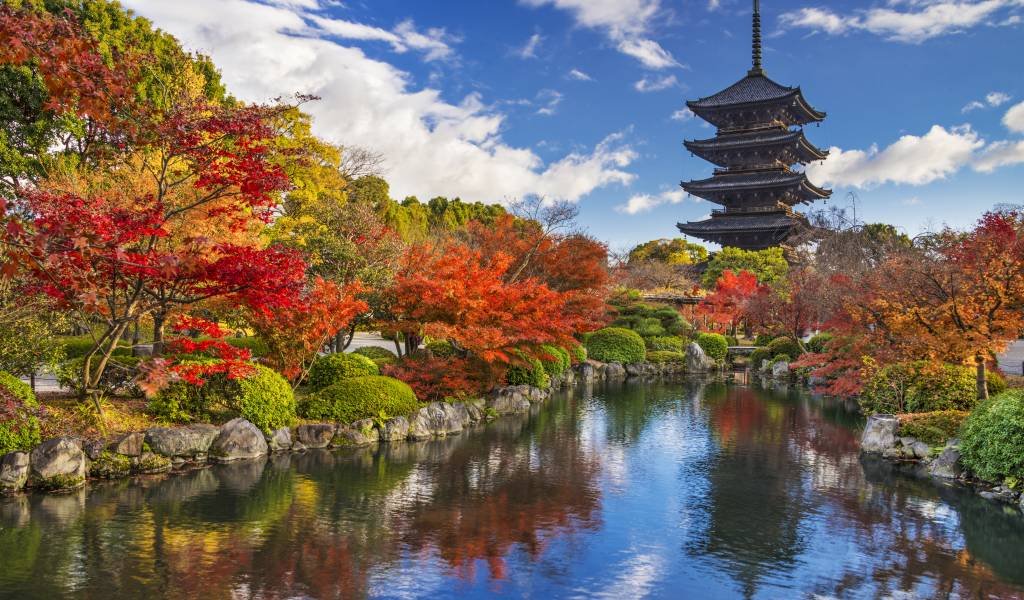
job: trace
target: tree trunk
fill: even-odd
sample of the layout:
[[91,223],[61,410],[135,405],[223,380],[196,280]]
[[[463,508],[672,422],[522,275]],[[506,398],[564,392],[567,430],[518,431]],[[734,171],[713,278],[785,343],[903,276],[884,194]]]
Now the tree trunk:
[[979,400],[986,400],[989,398],[987,384],[986,367],[984,357],[979,353],[975,358],[976,362],[977,376],[977,392]]
[[348,349],[354,339],[354,335],[357,327],[354,319],[349,328],[347,334],[344,338],[344,342],[341,347],[340,351],[344,351]]
[[154,357],[161,356],[163,351],[166,313],[163,310],[153,313],[153,344],[152,354]]

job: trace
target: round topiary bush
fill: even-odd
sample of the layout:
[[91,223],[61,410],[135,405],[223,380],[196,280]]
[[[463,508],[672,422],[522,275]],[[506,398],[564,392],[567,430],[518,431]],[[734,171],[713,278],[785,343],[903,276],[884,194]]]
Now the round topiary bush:
[[353,354],[364,356],[370,359],[380,368],[396,363],[398,359],[396,354],[385,348],[374,346],[368,346],[354,350]]
[[696,337],[695,341],[704,351],[707,356],[719,363],[723,362],[727,356],[728,352],[728,343],[725,337],[719,334],[713,333],[701,333]]
[[798,343],[789,337],[782,337],[772,340],[767,347],[773,357],[784,354],[790,357],[798,357],[803,353]]
[[772,358],[771,353],[768,349],[762,347],[754,350],[749,357],[749,364],[752,369],[760,369],[762,366],[764,361],[771,361]]
[[346,379],[380,374],[379,368],[374,361],[364,355],[351,353],[335,353],[319,357],[313,362],[308,375],[307,383],[311,389],[315,391],[320,390]]
[[880,368],[867,377],[858,401],[864,414],[884,413],[913,413],[952,410],[970,410],[978,400],[974,371],[969,367],[925,361],[917,361],[909,363],[897,363]]
[[39,406],[31,387],[7,372],[0,371],[0,455],[19,450],[26,451],[40,443],[40,427],[37,415]]
[[1024,390],[1010,390],[980,404],[967,418],[962,429],[960,450],[964,464],[977,475],[987,480],[999,482],[1008,477],[1024,480]]
[[648,351],[660,351],[683,352],[686,342],[682,337],[674,336],[664,336],[645,339]]
[[420,407],[412,388],[403,382],[393,378],[382,376],[364,376],[341,381],[306,397],[299,405],[299,413],[306,418],[344,423],[351,423],[360,419],[380,417],[381,413],[389,417],[410,415]]
[[250,376],[236,381],[238,391],[232,403],[241,417],[251,422],[265,432],[269,433],[279,428],[291,425],[296,416],[296,403],[292,387],[284,377],[275,371],[262,365],[256,365],[257,372]]
[[557,377],[563,374],[570,367],[571,361],[568,351],[556,346],[544,345],[541,348],[541,354],[540,361],[546,374],[550,377]]
[[243,348],[249,350],[253,358],[260,358],[269,355],[269,348],[265,341],[261,338],[253,336],[247,337],[238,337],[226,338],[225,341],[232,346],[238,348]]
[[944,444],[951,438],[956,437],[969,413],[962,411],[938,411],[936,412],[912,414],[901,418],[898,435],[902,437],[913,437],[932,446],[938,446]]
[[597,330],[587,338],[586,345],[587,354],[592,359],[603,362],[616,362],[624,364],[632,364],[644,361],[646,352],[644,340],[636,332],[626,329],[614,327]]
[[656,364],[673,363],[680,363],[685,362],[685,354],[680,352],[659,350],[648,351],[646,358],[647,362]]
[[792,361],[791,356],[784,354],[780,354],[773,357],[770,364],[774,366],[775,364],[784,363],[788,363]]
[[530,357],[520,357],[521,364],[514,364],[509,367],[506,373],[506,383],[509,385],[527,385],[539,388],[547,388],[550,384],[550,377],[546,372],[541,360]]
[[825,351],[827,344],[835,337],[830,333],[825,332],[814,335],[807,343],[806,346],[808,351],[812,353],[821,353]]

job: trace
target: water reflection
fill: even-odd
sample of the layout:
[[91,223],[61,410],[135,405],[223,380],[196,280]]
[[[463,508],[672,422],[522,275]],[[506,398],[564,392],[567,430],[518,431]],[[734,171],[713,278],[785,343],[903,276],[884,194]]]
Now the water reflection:
[[453,439],[342,452],[316,452],[216,467],[173,476],[100,484],[66,496],[29,495],[0,500],[0,597],[34,598],[443,597],[787,597],[1024,597],[1024,519],[972,494],[892,472],[891,465],[861,461],[857,454],[858,418],[840,405],[790,391],[693,384],[633,383],[566,394],[529,417],[502,419],[486,428]]

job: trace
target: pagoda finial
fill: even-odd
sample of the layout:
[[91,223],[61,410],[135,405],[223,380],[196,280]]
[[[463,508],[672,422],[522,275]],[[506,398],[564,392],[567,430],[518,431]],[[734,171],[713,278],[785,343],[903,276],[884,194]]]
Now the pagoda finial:
[[761,18],[760,20],[759,0],[754,0],[753,17],[752,57],[753,61],[753,65],[748,74],[752,76],[765,74],[762,67]]

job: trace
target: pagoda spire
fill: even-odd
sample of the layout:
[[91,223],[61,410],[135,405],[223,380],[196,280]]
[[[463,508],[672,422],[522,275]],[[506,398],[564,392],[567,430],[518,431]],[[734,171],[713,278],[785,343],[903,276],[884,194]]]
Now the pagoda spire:
[[752,61],[753,65],[748,74],[752,76],[764,75],[764,71],[762,68],[762,52],[761,29],[761,23],[759,5],[759,0],[754,0],[753,17],[753,21],[752,26],[753,30],[752,41]]

